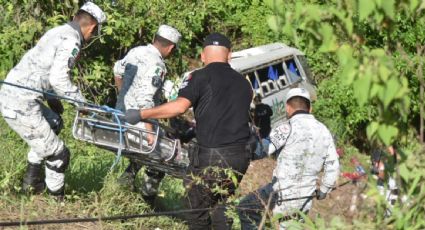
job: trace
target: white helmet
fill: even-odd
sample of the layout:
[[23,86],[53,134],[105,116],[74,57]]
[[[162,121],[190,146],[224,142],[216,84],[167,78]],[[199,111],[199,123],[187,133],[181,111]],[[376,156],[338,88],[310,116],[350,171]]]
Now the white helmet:
[[290,89],[287,94],[286,97],[285,103],[287,103],[287,101],[293,97],[297,96],[302,97],[308,100],[309,101],[311,101],[309,92],[304,88],[292,88],[294,89]]
[[170,26],[166,25],[161,25],[158,30],[156,34],[176,44],[178,43],[181,37],[181,36],[180,32],[176,29]]
[[100,34],[101,28],[101,24],[105,22],[106,21],[106,17],[105,13],[101,10],[99,6],[92,2],[87,2],[79,9],[88,13],[95,18],[98,23],[98,34]]

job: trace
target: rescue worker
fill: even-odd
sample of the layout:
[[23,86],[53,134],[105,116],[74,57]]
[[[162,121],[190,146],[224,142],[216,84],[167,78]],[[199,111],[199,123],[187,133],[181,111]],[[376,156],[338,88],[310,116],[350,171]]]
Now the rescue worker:
[[[193,209],[214,207],[211,214],[207,211],[188,213],[186,217],[190,229],[231,229],[231,220],[226,219],[224,207],[218,203],[225,202],[228,197],[234,194],[236,185],[227,176],[223,175],[225,169],[235,171],[238,183],[248,168],[252,151],[247,145],[250,136],[249,119],[249,112],[250,104],[253,94],[250,84],[241,74],[231,68],[228,62],[231,56],[231,44],[228,38],[218,33],[212,33],[205,38],[201,55],[201,60],[207,66],[193,72],[182,85],[177,99],[152,109],[136,110],[127,110],[125,118],[129,123],[137,123],[143,118],[171,118],[183,113],[193,105],[196,123],[196,136],[198,145],[192,153],[191,165],[189,170],[193,175],[205,178],[204,183],[196,183],[188,178],[184,182],[187,188],[188,207]],[[218,193],[211,191],[215,184],[227,190],[227,193]],[[215,166],[219,168],[219,172],[215,173],[208,169]]]
[[[28,163],[23,182],[23,191],[38,193],[43,192],[46,185],[48,193],[61,198],[64,194],[64,173],[69,164],[70,152],[58,135],[62,126],[60,115],[63,111],[62,103],[56,98],[46,97],[41,93],[4,84],[0,91],[0,110],[5,120],[12,129],[19,134],[29,146]],[[5,82],[11,83],[41,91],[51,91],[60,96],[68,97],[77,101],[72,102],[78,106],[86,100],[78,88],[71,82],[70,72],[79,56],[81,48],[92,36],[100,31],[101,24],[106,20],[105,14],[98,6],[91,2],[86,2],[77,12],[72,21],[66,24],[52,29],[45,33],[34,47],[25,54],[21,60],[7,75]],[[44,183],[41,173],[43,160],[45,163],[45,181]],[[50,109],[43,104],[43,99],[47,99]]]
[[[128,54],[123,59],[116,62],[114,68],[115,82],[120,92],[119,93],[116,108],[124,112],[127,109],[142,109],[151,108],[160,104],[164,79],[167,72],[164,59],[170,56],[181,38],[181,34],[173,27],[166,25],[161,25],[154,37],[153,43],[146,46],[139,46],[130,50]],[[157,194],[159,185],[165,174],[162,172],[147,168],[143,180],[141,190],[142,196],[148,204],[153,205],[155,199]],[[130,164],[122,175],[118,181],[122,184],[127,184],[135,188],[135,178],[142,165],[131,159]],[[149,123],[144,123],[140,122],[136,126],[149,130],[153,130],[153,125]],[[154,141],[154,135],[147,134],[148,145],[152,145]]]
[[266,104],[262,103],[261,95],[256,95],[254,99],[255,108],[253,113],[254,117],[254,123],[257,128],[257,135],[259,138],[257,145],[257,149],[255,150],[256,158],[260,159],[267,155],[268,151],[268,147],[270,142],[269,136],[271,129],[271,117],[273,116],[273,112],[270,106]]
[[[316,191],[316,198],[320,200],[325,198],[327,193],[331,191],[335,184],[339,173],[339,162],[332,136],[328,129],[311,114],[310,96],[307,90],[303,88],[294,88],[289,90],[286,99],[286,112],[288,120],[272,130],[270,136],[271,142],[269,148],[269,154],[279,153],[277,160],[277,165],[274,171],[272,182],[243,198],[240,203],[238,209],[242,229],[257,229],[262,217],[260,210],[264,208],[267,203],[270,196],[272,197],[270,210],[272,210],[274,215],[278,214],[282,215],[280,222],[281,229],[285,229],[285,222],[296,219],[299,211],[307,213],[312,205],[312,198]],[[316,189],[318,177],[323,168],[323,175],[319,189]],[[295,200],[285,201],[283,200],[295,198]],[[309,196],[309,198],[302,198]]]

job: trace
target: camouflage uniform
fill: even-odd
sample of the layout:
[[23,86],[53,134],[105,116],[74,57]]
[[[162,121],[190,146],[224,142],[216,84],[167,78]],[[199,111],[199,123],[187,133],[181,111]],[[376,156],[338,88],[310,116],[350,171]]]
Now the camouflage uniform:
[[[13,130],[14,130],[26,141],[30,148],[28,155],[28,163],[39,164],[46,158],[46,177],[45,181],[47,186],[50,191],[56,191],[64,187],[64,173],[69,161],[69,154],[62,140],[60,140],[55,132],[52,128],[58,118],[53,112],[43,105],[41,101],[45,99],[43,94],[36,92],[18,88],[8,85],[3,85],[0,91],[0,99],[1,103],[0,110],[5,120]],[[16,66],[10,71],[5,80],[7,82],[31,88],[41,91],[46,91],[53,90],[56,94],[84,102],[85,100],[78,88],[70,80],[69,73],[75,62],[78,57],[83,39],[79,25],[73,21],[69,23],[49,30],[39,41],[36,46],[27,52]]]
[[[339,172],[339,163],[338,158],[331,134],[325,126],[314,118],[311,114],[297,113],[286,122],[273,129],[270,135],[272,149],[281,149],[277,161],[277,166],[274,171],[274,175],[273,182],[261,188],[257,191],[257,195],[251,194],[244,198],[240,205],[245,208],[252,202],[257,200],[258,194],[265,203],[271,194],[275,194],[273,198],[272,206],[274,214],[283,214],[283,216],[287,216],[297,211],[307,212],[312,206],[312,198],[281,202],[280,200],[314,195],[317,181],[320,170],[324,169],[324,173],[321,181],[320,190],[325,193],[330,192],[336,182]],[[242,212],[240,210],[242,229],[256,229],[249,221],[254,221],[258,224],[261,219],[258,213]],[[285,227],[281,224],[281,228]]]
[[[5,81],[11,83],[39,91],[39,92],[14,87],[10,85],[3,85],[0,91],[0,111],[8,124],[14,130],[26,141],[30,148],[28,155],[28,163],[23,185],[24,190],[28,187],[39,192],[45,187],[40,174],[42,161],[45,160],[45,184],[52,195],[62,196],[64,192],[64,173],[69,163],[70,155],[62,140],[57,137],[61,127],[61,121],[60,116],[45,106],[41,101],[46,98],[40,91],[45,92],[50,91],[67,98],[74,99],[73,103],[78,105],[86,101],[78,88],[70,81],[70,71],[73,67],[78,57],[84,38],[79,24],[76,20],[52,29],[42,36],[36,45],[24,55],[20,62],[8,73]],[[80,9],[78,13],[87,13],[96,19],[98,30],[106,19],[104,12],[95,4],[87,1]]]
[[114,66],[114,75],[123,78],[123,85],[117,101],[117,108],[122,110],[131,109],[140,109],[151,108],[160,104],[162,85],[167,71],[162,57],[159,50],[150,44],[146,46],[140,46],[132,49],[123,59],[116,62]]
[[[122,78],[123,84],[118,97],[116,108],[124,111],[127,109],[142,109],[151,108],[160,104],[161,100],[162,87],[167,71],[161,54],[157,48],[150,44],[146,46],[140,46],[132,49],[123,59],[116,62],[114,66],[114,75]],[[159,185],[165,173],[147,169],[142,184],[142,196],[153,196],[157,194]],[[136,126],[144,129],[144,123],[140,122]],[[135,166],[136,168],[140,168],[140,166]],[[133,172],[137,173],[138,169]]]

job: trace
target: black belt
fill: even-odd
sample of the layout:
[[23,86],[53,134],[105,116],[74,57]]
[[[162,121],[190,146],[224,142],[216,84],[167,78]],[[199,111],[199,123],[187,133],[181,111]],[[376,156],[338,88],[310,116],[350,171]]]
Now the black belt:
[[195,145],[190,148],[190,150],[189,155],[192,160],[193,166],[197,167],[199,164],[199,155],[203,155],[214,154],[217,152],[225,151],[229,151],[228,156],[231,156],[239,154],[242,152],[244,152],[247,158],[251,159],[252,155],[251,153],[249,144],[243,144],[227,146],[210,148],[211,147],[206,147],[195,144]]
[[213,153],[216,151],[220,152],[221,151],[242,151],[246,150],[246,144],[238,144],[240,145],[235,145],[219,147],[215,147],[211,148],[209,147],[199,146],[200,153]]

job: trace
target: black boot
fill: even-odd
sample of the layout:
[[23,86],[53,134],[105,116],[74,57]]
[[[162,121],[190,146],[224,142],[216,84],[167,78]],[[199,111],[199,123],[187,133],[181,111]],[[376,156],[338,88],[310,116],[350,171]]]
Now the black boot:
[[48,187],[47,190],[48,194],[54,198],[57,202],[63,202],[64,200],[65,195],[64,192],[64,187],[63,185],[61,189],[60,187],[60,189],[56,191],[51,191]]
[[156,195],[152,195],[148,196],[142,195],[142,197],[146,204],[148,204],[150,208],[154,210],[155,209],[155,205]]
[[41,164],[35,164],[28,162],[26,172],[23,181],[22,188],[24,192],[31,194],[38,194],[43,192],[45,188],[45,184],[44,182],[41,174],[42,166]]
[[141,168],[142,166],[132,160],[130,160],[130,164],[129,165],[124,172],[120,177],[118,180],[119,185],[128,186],[132,191],[136,191],[136,187],[135,182],[136,176],[138,172]]

